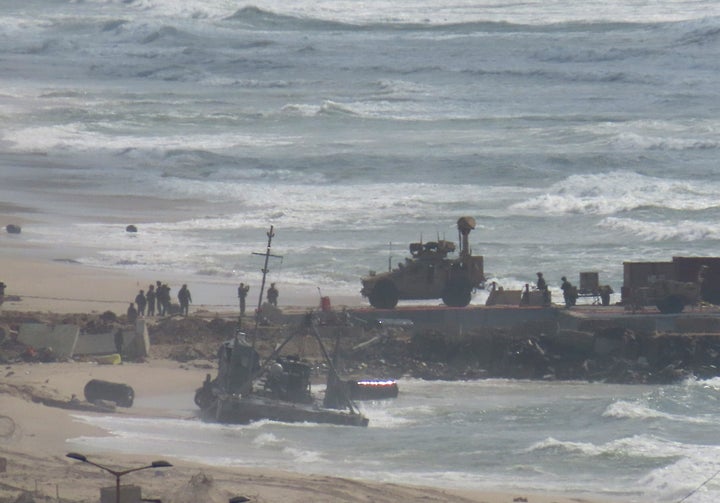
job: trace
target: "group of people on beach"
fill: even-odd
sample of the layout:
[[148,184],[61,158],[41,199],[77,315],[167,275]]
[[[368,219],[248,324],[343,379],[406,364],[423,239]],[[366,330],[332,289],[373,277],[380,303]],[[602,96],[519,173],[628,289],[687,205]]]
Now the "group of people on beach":
[[[129,321],[134,321],[139,317],[166,316],[171,314],[171,288],[165,283],[157,281],[155,285],[150,284],[146,290],[140,289],[133,302],[130,302],[126,313]],[[192,296],[187,284],[183,284],[177,295],[179,307],[179,313],[185,317],[189,312],[189,306],[192,302]],[[241,316],[244,316],[246,308],[246,301],[250,286],[241,281],[237,291]],[[267,303],[277,307],[279,294],[275,283],[271,283],[266,295]],[[0,292],[0,304],[3,297]],[[0,283],[0,287],[4,288],[4,284]]]
[[[240,313],[241,316],[244,316],[246,308],[246,300],[250,287],[244,283],[242,281],[238,287],[238,294]],[[266,298],[268,303],[276,307],[278,302],[279,292],[277,288],[275,283],[271,283],[271,284],[266,294]]]
[[[140,289],[133,302],[130,303],[127,312],[128,321],[133,321],[140,317],[157,315],[164,316],[171,314],[171,289],[167,284],[157,280],[155,285],[151,284],[148,286],[147,291]],[[186,284],[183,284],[177,295],[181,315],[187,316],[189,312],[189,304],[192,303],[192,296]]]

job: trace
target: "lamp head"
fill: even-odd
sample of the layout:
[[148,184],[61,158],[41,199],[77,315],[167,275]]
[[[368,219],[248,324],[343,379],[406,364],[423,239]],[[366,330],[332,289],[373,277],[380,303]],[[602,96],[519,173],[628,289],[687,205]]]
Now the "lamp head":
[[151,465],[153,468],[168,467],[174,466],[170,463],[164,460],[163,460],[152,461]]
[[66,458],[67,457],[84,462],[88,461],[86,456],[78,453],[73,452],[66,454]]

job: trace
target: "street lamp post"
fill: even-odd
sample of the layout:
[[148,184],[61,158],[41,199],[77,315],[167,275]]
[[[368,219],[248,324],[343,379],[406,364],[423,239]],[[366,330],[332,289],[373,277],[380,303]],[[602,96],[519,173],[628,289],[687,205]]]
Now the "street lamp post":
[[86,455],[72,452],[65,456],[94,466],[95,466],[110,473],[116,477],[116,503],[120,503],[120,477],[129,473],[151,468],[157,468],[172,467],[172,464],[166,461],[162,460],[153,461],[150,465],[134,468],[118,471],[94,462],[87,459]]

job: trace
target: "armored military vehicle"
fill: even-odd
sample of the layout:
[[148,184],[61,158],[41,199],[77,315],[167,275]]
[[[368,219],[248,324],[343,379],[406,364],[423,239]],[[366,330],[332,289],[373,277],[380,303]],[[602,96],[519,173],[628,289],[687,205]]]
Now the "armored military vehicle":
[[473,289],[482,288],[485,282],[483,256],[472,256],[467,237],[476,224],[474,218],[465,216],[460,218],[457,222],[460,249],[456,259],[447,256],[455,251],[455,243],[444,240],[411,243],[409,249],[411,256],[398,264],[397,268],[381,273],[370,272],[368,276],[362,278],[362,295],[367,298],[373,307],[385,309],[393,309],[400,300],[442,299],[448,307],[466,307],[471,299]]
[[622,291],[622,302],[627,308],[640,309],[645,306],[655,306],[662,314],[673,314],[682,312],[686,306],[692,306],[704,301],[715,303],[717,299],[717,259],[712,257],[673,257],[672,262],[624,262],[624,283]]
[[651,305],[655,305],[660,312],[664,314],[674,314],[682,312],[685,306],[698,304],[700,297],[700,285],[696,283],[662,279],[651,283],[649,286],[637,288],[633,293],[631,301],[631,307],[635,309],[640,309],[644,306]]

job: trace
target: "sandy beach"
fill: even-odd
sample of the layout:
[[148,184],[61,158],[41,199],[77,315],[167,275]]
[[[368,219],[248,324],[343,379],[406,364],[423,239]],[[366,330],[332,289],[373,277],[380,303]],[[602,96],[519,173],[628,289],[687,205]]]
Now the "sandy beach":
[[[85,436],[97,436],[109,434],[78,419],[79,412],[34,403],[31,396],[41,394],[66,400],[75,395],[81,397],[84,384],[93,378],[126,383],[134,388],[136,397],[151,397],[196,388],[208,370],[150,356],[147,362],[104,365],[88,362],[5,364],[0,379],[0,456],[7,460],[6,473],[0,473],[0,501],[13,501],[24,490],[48,497],[51,501],[99,501],[99,488],[114,485],[114,477],[98,468],[65,457],[73,449],[67,440]],[[404,486],[322,476],[303,475],[250,468],[220,468],[195,464],[176,459],[167,459],[174,467],[139,471],[122,479],[122,483],[141,485],[144,498],[158,498],[165,502],[224,502],[235,496],[245,496],[254,502],[400,502],[404,501],[505,503],[521,501],[535,503],[591,501],[586,499],[540,494],[521,494],[456,491],[430,487]],[[12,252],[13,247],[5,247],[1,254],[0,280],[7,284],[6,297],[20,296],[20,300],[8,300],[0,309],[0,323],[3,311],[66,313],[113,311],[121,315],[127,307],[126,301],[148,278],[89,268],[78,264]],[[104,452],[84,453],[93,461],[119,470],[144,465],[158,458],[158,453],[149,452],[143,457]],[[135,407],[114,412],[128,416],[171,415],[171,411]],[[304,292],[287,293],[286,298],[294,300],[297,307],[303,307]],[[222,286],[205,285],[208,290]],[[315,298],[305,306],[314,306]]]

